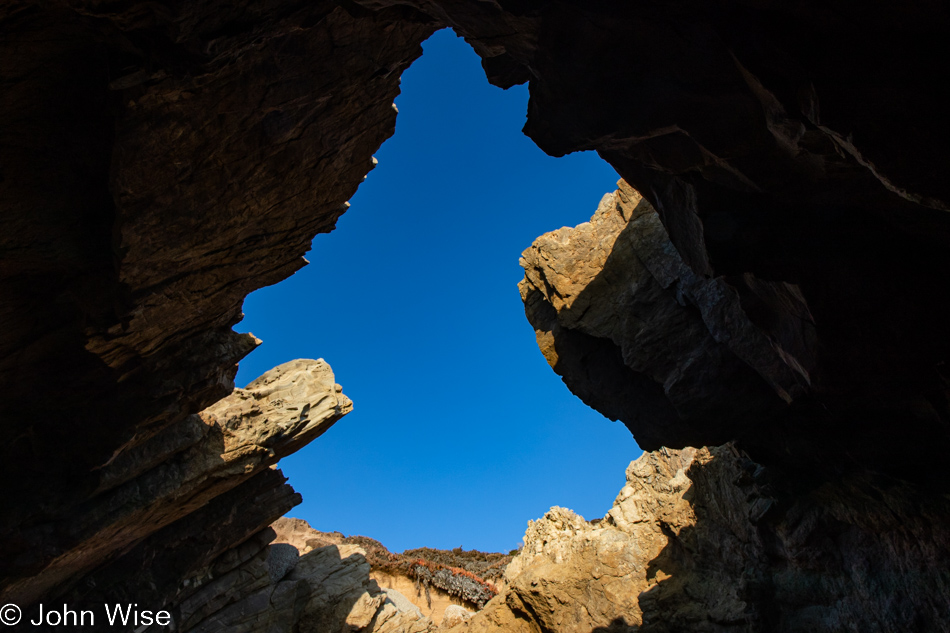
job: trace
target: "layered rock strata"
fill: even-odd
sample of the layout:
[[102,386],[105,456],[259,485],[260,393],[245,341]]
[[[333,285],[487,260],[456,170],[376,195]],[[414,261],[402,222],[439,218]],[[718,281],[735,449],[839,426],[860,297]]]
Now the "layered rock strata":
[[[445,567],[413,555],[394,555],[379,543],[366,537],[345,537],[339,533],[324,533],[313,529],[304,521],[283,517],[238,547],[231,549],[199,573],[187,579],[172,602],[176,631],[199,633],[227,632],[247,633],[268,632],[373,633],[432,633],[466,621],[486,600],[480,592],[488,585],[484,579],[465,569]],[[494,559],[489,575],[501,574],[511,557],[468,552],[472,560]],[[455,581],[447,584],[418,573],[419,566],[448,572]],[[470,609],[450,602],[453,589],[464,588],[461,599]],[[404,580],[411,591],[405,593],[392,586],[392,579]],[[454,553],[429,550],[438,556],[459,558]],[[446,603],[433,610],[433,599]]]
[[[0,232],[0,382],[11,397],[0,403],[0,500],[0,598],[27,602],[58,595],[60,588],[142,540],[148,530],[196,510],[216,494],[177,493],[172,482],[191,477],[183,468],[150,500],[151,488],[129,492],[131,483],[168,459],[167,469],[179,468],[173,456],[198,441],[207,427],[194,416],[232,392],[236,363],[259,343],[253,336],[232,332],[247,293],[285,278],[301,267],[314,234],[330,231],[374,162],[372,154],[394,130],[400,72],[421,53],[420,43],[436,28],[431,19],[407,7],[375,12],[335,2],[136,4],[14,1],[0,7],[0,73],[4,83],[0,105],[0,211],[5,229]],[[117,500],[130,493],[143,508],[177,496],[174,506],[142,517],[146,524],[121,516],[128,504]],[[260,530],[292,506],[279,478],[270,477],[275,506],[258,520]],[[228,512],[244,512],[251,493]]]
[[[96,509],[115,487],[104,474],[153,441],[168,445],[142,461],[148,469],[194,440],[189,418],[231,392],[235,363],[257,344],[252,337],[233,332],[244,296],[297,270],[315,232],[329,231],[372,163],[372,153],[393,130],[399,73],[421,53],[419,44],[437,27],[452,26],[481,54],[488,79],[499,86],[530,83],[527,134],[551,155],[594,149],[652,204],[689,276],[678,270],[674,286],[654,276],[658,302],[684,288],[670,343],[683,366],[629,368],[623,350],[650,348],[645,338],[632,346],[575,332],[561,341],[586,357],[588,380],[575,383],[586,400],[629,423],[646,446],[686,446],[737,438],[754,459],[768,465],[788,494],[801,494],[842,477],[884,473],[912,481],[938,500],[950,487],[942,449],[950,438],[948,397],[950,236],[947,139],[950,90],[938,72],[950,57],[950,14],[941,3],[909,2],[874,5],[808,0],[791,4],[685,0],[664,3],[417,0],[373,0],[167,3],[15,0],[0,7],[0,215],[0,382],[9,396],[0,402],[0,599],[52,598],[89,580],[92,567],[134,552],[173,578],[180,563],[163,544],[140,550],[141,524],[103,518]],[[266,469],[195,511],[234,517],[232,531],[176,522],[159,531],[180,552],[195,534],[208,538],[208,552],[221,552],[255,534],[294,499],[277,474]],[[733,322],[730,302],[716,304],[706,291],[737,294],[744,316]],[[703,384],[693,364],[726,381]],[[609,324],[586,324],[600,332],[622,333]],[[111,548],[98,538],[117,525]]]
[[[544,356],[575,394],[610,418],[623,421],[644,448],[717,444],[732,439],[783,476],[785,487],[810,486],[826,478],[868,470],[917,481],[921,485],[942,487],[943,474],[925,478],[931,466],[910,467],[903,442],[933,440],[942,427],[939,398],[899,412],[902,405],[873,396],[859,401],[842,391],[827,391],[816,377],[827,349],[828,323],[817,317],[802,285],[786,282],[764,282],[751,275],[742,276],[741,283],[756,286],[752,294],[738,287],[736,277],[697,275],[679,253],[654,206],[622,179],[616,192],[605,196],[590,222],[543,235],[521,256],[526,275],[519,288]],[[883,430],[875,425],[888,416],[901,421],[906,413],[929,428],[923,435],[896,439],[893,445],[879,444]]]
[[[370,578],[381,587],[396,590],[406,597],[431,621],[442,626],[447,613],[456,619],[481,608],[504,587],[503,574],[512,557],[501,553],[486,553],[475,550],[465,551],[460,548],[450,551],[420,548],[397,554],[391,552],[376,540],[360,536],[346,537],[338,532],[328,533],[315,530],[302,520],[284,517],[271,525],[278,535],[275,543],[292,545],[302,554],[331,545],[349,545],[361,547],[371,567]],[[448,608],[455,605],[464,611]]]
[[730,445],[706,449],[661,450],[645,454],[627,468],[627,481],[606,517],[589,522],[567,509],[553,507],[543,518],[529,523],[524,548],[506,569],[509,588],[453,632],[600,633],[699,631],[824,632],[855,631],[950,631],[945,615],[950,607],[950,534],[943,519],[950,509],[947,499],[929,500],[905,483],[867,477],[828,484],[787,503],[775,500],[767,471]]
[[[180,604],[176,612],[179,630],[197,633],[225,632],[254,633],[263,631],[313,633],[427,633],[438,628],[398,591],[382,588],[370,576],[370,566],[364,550],[355,544],[324,545],[301,555],[295,547],[286,543],[274,543],[257,551],[236,569],[205,583]],[[275,535],[273,530],[267,530],[269,539]]]
[[278,460],[320,435],[352,409],[352,402],[342,393],[329,366],[322,360],[295,360],[279,366],[200,413],[188,417],[173,429],[160,433],[112,461],[102,472],[103,486],[71,524],[59,526],[61,541],[69,537],[65,551],[55,553],[48,542],[50,527],[24,535],[32,552],[52,557],[52,561],[30,579],[6,585],[5,598],[26,608],[52,594],[73,605],[95,605],[127,601],[174,611],[180,630],[187,630],[189,596],[207,583],[221,583],[220,577],[244,573],[237,567],[263,549],[269,539],[262,534],[268,524],[301,501],[274,467]]
[[[920,483],[920,472],[902,472],[903,457],[894,446],[894,462],[878,469],[844,459],[799,476],[808,460],[790,465],[788,453],[764,468],[736,446],[760,447],[765,438],[775,442],[767,456],[786,446],[801,450],[809,438],[796,436],[795,420],[834,422],[835,411],[818,412],[801,402],[812,388],[804,362],[752,319],[741,295],[722,278],[695,276],[673,246],[653,207],[623,180],[617,192],[605,195],[590,222],[543,235],[521,257],[526,276],[520,287],[541,351],[572,391],[606,415],[623,421],[643,445],[657,444],[664,438],[717,440],[714,430],[726,428],[736,442],[721,448],[650,452],[628,469],[628,482],[606,519],[594,527],[568,511],[556,509],[528,531],[526,551],[508,567],[510,593],[470,624],[479,630],[572,631],[678,630],[831,631],[949,631],[945,589],[950,581],[950,505],[945,494],[932,494],[939,481]],[[776,285],[773,294],[800,315],[801,341],[818,344],[821,332],[798,286]],[[815,449],[809,459],[818,459],[827,449]]]

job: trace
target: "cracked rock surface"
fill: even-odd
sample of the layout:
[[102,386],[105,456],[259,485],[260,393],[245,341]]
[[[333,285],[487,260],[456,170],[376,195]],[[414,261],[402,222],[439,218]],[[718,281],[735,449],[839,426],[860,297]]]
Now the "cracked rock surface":
[[[280,365],[206,410],[185,419],[179,427],[142,442],[135,449],[116,458],[103,473],[103,487],[71,522],[57,527],[68,545],[39,574],[7,587],[9,598],[27,605],[50,591],[58,591],[70,605],[111,603],[124,596],[132,602],[167,605],[173,611],[179,603],[186,612],[191,594],[205,583],[219,584],[227,574],[245,579],[234,567],[268,543],[259,521],[276,519],[300,501],[275,466],[278,460],[319,435],[352,410],[352,402],[342,393],[329,366],[322,360],[296,360]],[[31,533],[33,551],[50,554],[47,530]],[[88,580],[74,585],[68,581],[80,574]]]
[[452,632],[604,633],[698,631],[827,632],[850,630],[873,631],[945,631],[950,581],[950,535],[944,523],[935,520],[949,510],[946,499],[928,501],[909,485],[858,477],[826,486],[796,498],[776,498],[767,471],[730,445],[710,448],[655,451],[644,455],[628,466],[625,484],[605,518],[589,522],[566,508],[553,507],[543,518],[529,522],[523,548],[506,570],[508,589]]
[[[420,43],[437,28],[452,27],[474,47],[495,86],[530,85],[526,134],[550,155],[596,150],[625,181],[599,226],[547,240],[529,260],[528,311],[546,353],[578,396],[629,427],[646,448],[732,442],[773,474],[776,498],[801,500],[831,485],[821,510],[853,525],[880,526],[879,538],[826,526],[797,549],[816,573],[853,559],[859,571],[805,587],[799,598],[824,623],[824,606],[864,588],[883,602],[856,601],[850,608],[863,630],[891,630],[892,614],[921,612],[903,631],[937,627],[924,603],[902,602],[904,579],[882,594],[868,578],[901,578],[876,567],[918,569],[921,596],[944,582],[934,567],[912,567],[911,540],[935,544],[948,519],[940,504],[950,488],[944,448],[950,440],[950,286],[949,83],[941,80],[950,54],[950,14],[940,2],[887,3],[674,0],[669,2],[498,0],[282,0],[221,2],[11,0],[0,8],[0,382],[6,395],[0,402],[0,603],[107,595],[176,601],[184,582],[230,572],[263,546],[265,527],[300,500],[267,462],[300,442],[271,429],[237,448],[231,466],[217,461],[229,434],[198,414],[233,392],[234,365],[259,343],[234,330],[246,295],[297,271],[315,233],[330,231],[373,163],[372,153],[393,133],[400,73],[421,54]],[[871,553],[865,561],[825,554],[854,537]],[[303,437],[319,432],[296,411],[282,422]],[[903,492],[901,497],[846,486],[852,479]],[[946,548],[927,545],[916,557],[938,562]],[[907,540],[890,539],[892,519],[909,529]],[[784,577],[775,574],[758,592],[778,592]],[[768,501],[753,513],[771,522]],[[929,542],[920,525],[937,525]]]

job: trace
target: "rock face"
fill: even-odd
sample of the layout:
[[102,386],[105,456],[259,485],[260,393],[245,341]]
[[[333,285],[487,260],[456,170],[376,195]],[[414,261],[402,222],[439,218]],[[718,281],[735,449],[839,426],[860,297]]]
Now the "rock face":
[[398,592],[381,589],[369,576],[370,567],[363,550],[354,545],[330,545],[315,549],[302,556],[291,545],[269,545],[235,573],[203,587],[180,606],[180,630],[199,632],[217,632],[298,631],[302,633],[348,633],[352,631],[371,633],[422,633],[435,630],[435,626]]
[[[341,534],[318,532],[302,520],[283,517],[242,547],[229,552],[227,558],[188,582],[176,600],[173,612],[177,630],[199,633],[227,632],[346,633],[431,633],[463,621],[472,615],[472,611],[450,604],[439,612],[436,620],[424,614],[422,608],[401,592],[377,581],[382,577],[400,576],[415,584],[421,597],[422,584],[429,602],[431,594],[449,595],[445,589],[411,574],[417,563],[437,565],[433,562],[392,554],[376,541],[363,537],[345,537]],[[465,570],[458,569],[456,575],[465,578]],[[485,582],[472,575],[475,585]]]
[[[808,375],[797,362],[754,325],[743,310],[738,294],[722,279],[697,276],[681,259],[652,206],[622,180],[618,192],[604,196],[592,220],[573,229],[564,228],[540,237],[521,257],[526,276],[520,287],[529,321],[534,325],[543,354],[576,395],[614,419],[624,420],[644,448],[657,448],[666,441],[682,444],[699,439],[707,445],[739,436],[746,427],[776,413],[808,387]],[[794,286],[785,285],[782,289],[789,298],[799,296]]]
[[[530,264],[529,308],[548,354],[577,393],[608,415],[625,420],[645,447],[698,445],[731,441],[772,472],[777,496],[800,500],[827,485],[886,476],[909,482],[907,497],[934,504],[950,490],[943,448],[950,439],[947,312],[950,305],[950,159],[943,145],[950,134],[950,89],[939,71],[950,57],[950,14],[941,3],[770,2],[677,0],[659,3],[510,0],[286,0],[191,3],[15,0],[0,7],[0,215],[0,381],[7,396],[0,401],[0,602],[132,594],[161,602],[202,569],[236,570],[263,528],[297,501],[270,460],[301,442],[275,430],[239,450],[232,467],[217,460],[228,436],[221,424],[197,415],[232,392],[235,363],[258,343],[233,331],[244,296],[299,269],[314,234],[330,230],[372,164],[372,154],[393,131],[399,75],[421,52],[420,43],[438,27],[452,26],[481,54],[488,79],[501,87],[528,81],[531,95],[526,133],[551,155],[594,149],[656,210],[655,218],[622,188],[616,238],[596,228],[569,248],[604,261],[605,276],[589,263]],[[823,509],[852,508],[856,521],[878,522],[874,507],[857,510],[863,492],[840,486]],[[948,517],[896,504],[896,521],[945,525]],[[802,599],[817,604],[852,590],[829,585]],[[308,437],[319,428],[287,417],[287,429]],[[886,559],[889,540],[869,540],[866,547]],[[631,310],[608,311],[614,299]],[[554,290],[578,294],[560,302]]]
[[706,449],[663,450],[645,454],[627,468],[627,482],[606,517],[589,523],[569,510],[554,507],[541,519],[529,523],[524,548],[506,570],[510,588],[454,631],[573,632],[784,631],[950,631],[945,615],[950,605],[950,532],[939,518],[949,510],[947,499],[926,501],[907,484],[857,478],[820,488],[794,500],[775,500],[767,471],[731,445]]
[[276,367],[208,409],[184,419],[182,423],[142,441],[136,447],[116,457],[101,473],[102,486],[69,525],[58,526],[65,551],[56,552],[43,540],[51,535],[48,528],[25,534],[20,541],[31,538],[29,551],[49,558],[44,568],[29,579],[6,584],[3,598],[26,607],[52,593],[75,605],[111,604],[123,597],[138,603],[187,610],[188,596],[205,582],[219,583],[221,576],[244,574],[237,566],[261,551],[268,541],[259,522],[277,518],[301,500],[273,467],[277,461],[319,435],[352,410],[352,402],[342,393],[329,366],[323,360],[296,360]]
[[[925,464],[911,468],[902,438],[889,447],[877,442],[884,430],[874,426],[888,415],[902,421],[907,414],[924,426],[918,440],[940,432],[941,400],[911,408],[910,401],[882,400],[882,396],[860,400],[852,393],[829,389],[821,377],[832,334],[815,315],[802,285],[784,282],[696,274],[678,252],[654,207],[623,180],[616,192],[605,196],[590,222],[541,236],[521,257],[526,276],[520,287],[529,321],[534,325],[543,354],[575,394],[610,418],[624,421],[644,448],[717,444],[732,439],[771,468],[785,473],[785,485],[792,487],[867,469],[941,488],[946,475]],[[858,433],[859,415],[866,425]]]
[[[950,582],[950,507],[945,496],[931,493],[940,481],[920,483],[920,472],[901,472],[903,457],[874,470],[860,460],[814,464],[830,447],[801,454],[819,422],[835,423],[834,401],[821,413],[802,401],[824,402],[826,395],[810,378],[822,332],[797,285],[772,284],[775,302],[800,315],[798,347],[789,349],[754,321],[741,294],[723,278],[696,276],[680,257],[652,206],[622,180],[618,192],[606,195],[589,223],[543,235],[523,255],[522,297],[546,359],[576,394],[610,417],[624,421],[641,443],[716,441],[721,430],[738,442],[716,449],[649,452],[628,469],[628,482],[605,520],[595,526],[558,507],[529,528],[524,551],[507,569],[511,590],[471,623],[472,630],[603,631],[753,630],[758,631],[950,631],[944,589]],[[733,446],[749,446],[771,459],[765,469]],[[777,447],[788,447],[787,454],[775,459]],[[761,450],[766,439],[774,443],[770,450]]]
[[[277,535],[275,544],[286,544],[294,547],[302,554],[331,545],[360,546],[371,567],[370,578],[386,590],[393,590],[408,599],[420,613],[435,623],[445,627],[445,618],[458,620],[465,614],[481,608],[503,587],[503,574],[512,557],[501,553],[486,553],[475,550],[465,551],[460,548],[451,551],[420,548],[397,554],[392,553],[376,540],[360,536],[347,537],[338,532],[328,533],[315,530],[302,520],[285,517],[271,525]],[[458,609],[450,609],[454,604]]]
[[[259,341],[232,331],[247,293],[281,280],[300,268],[314,234],[331,230],[373,162],[372,154],[393,132],[400,71],[421,53],[420,44],[436,27],[430,18],[405,7],[375,13],[335,2],[151,4],[16,2],[0,7],[0,71],[6,86],[0,99],[0,208],[5,229],[0,234],[0,382],[9,397],[0,406],[0,500],[0,594],[6,601],[52,598],[73,580],[141,540],[145,534],[121,515],[129,504],[119,501],[137,477],[199,440],[207,426],[195,415],[232,392],[236,365]],[[228,512],[247,517],[255,533],[292,507],[294,497],[278,474],[262,472],[275,498],[244,496]],[[159,496],[177,501],[154,518],[160,525],[200,508],[214,496],[177,494],[171,481]],[[274,437],[256,453],[290,450],[289,438]],[[249,536],[241,528],[233,533],[234,545]],[[108,496],[116,509],[100,509]],[[151,507],[151,498],[130,504]],[[298,428],[303,439],[314,429]]]
[[[262,631],[340,633],[363,631],[367,633],[422,633],[435,630],[436,626],[402,595],[392,590],[382,589],[369,577],[370,566],[362,549],[353,544],[325,545],[301,555],[294,546],[286,543],[273,543],[255,552],[236,569],[205,582],[180,603],[175,613],[178,630],[206,633],[215,632],[253,632]],[[267,537],[273,538],[275,531],[267,530]]]

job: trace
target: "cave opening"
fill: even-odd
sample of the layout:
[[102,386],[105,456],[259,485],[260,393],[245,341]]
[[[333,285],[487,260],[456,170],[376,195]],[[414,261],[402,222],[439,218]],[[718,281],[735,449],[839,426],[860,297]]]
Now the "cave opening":
[[529,89],[520,85],[504,91],[488,84],[474,50],[450,30],[439,31],[424,44],[425,54],[403,74],[396,134],[377,153],[378,162],[332,233],[315,237],[307,266],[287,280],[248,296],[239,330],[252,332],[265,342],[241,363],[236,383],[241,387],[275,365],[298,357],[327,359],[355,409],[323,436],[279,464],[304,501],[289,515],[307,520],[315,529],[371,536],[395,552],[421,546],[507,552],[519,544],[527,520],[542,516],[551,505],[568,506],[590,519],[604,515],[623,481],[624,467],[641,452],[627,429],[583,405],[548,367],[536,345],[515,284],[523,277],[517,256],[541,233],[588,221],[602,195],[615,189],[616,171],[592,152],[552,159],[522,134]]

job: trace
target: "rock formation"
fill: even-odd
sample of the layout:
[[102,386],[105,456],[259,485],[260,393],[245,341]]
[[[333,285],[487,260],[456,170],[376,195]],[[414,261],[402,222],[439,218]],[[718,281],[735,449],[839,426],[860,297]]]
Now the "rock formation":
[[[528,81],[531,96],[525,133],[550,155],[594,149],[654,207],[681,260],[699,278],[718,279],[740,299],[744,313],[783,356],[784,368],[772,367],[761,392],[735,396],[736,416],[722,409],[705,419],[668,424],[669,416],[658,410],[656,424],[639,426],[648,447],[717,444],[744,433],[742,445],[756,460],[789,471],[789,478],[825,478],[864,468],[950,488],[939,450],[922,459],[919,451],[950,441],[947,365],[950,341],[944,322],[950,303],[950,213],[950,191],[943,176],[950,166],[942,141],[950,136],[950,123],[942,114],[950,104],[950,89],[927,70],[934,59],[942,69],[950,58],[950,14],[941,6],[916,2],[874,7],[810,0],[789,6],[755,0],[748,2],[678,0],[664,3],[498,1],[473,3],[442,0],[364,0],[370,8],[413,5],[459,31],[481,55],[489,81],[502,86]],[[777,384],[776,403],[783,414],[759,418],[757,408]],[[609,375],[616,366],[610,358],[590,371]],[[731,367],[716,373],[748,385]]]
[[[764,0],[644,3],[519,0],[340,0],[199,3],[13,0],[0,7],[0,215],[0,381],[7,396],[0,401],[0,603],[130,596],[179,606],[185,581],[235,570],[262,552],[266,527],[298,500],[271,462],[319,430],[308,422],[269,431],[221,461],[232,421],[198,415],[232,392],[235,364],[258,343],[233,331],[245,295],[297,270],[314,234],[330,230],[373,162],[372,154],[393,131],[399,75],[421,52],[420,44],[434,29],[451,26],[481,54],[488,79],[500,87],[529,82],[531,98],[525,132],[551,155],[596,149],[631,187],[616,195],[618,236],[592,231],[574,246],[605,266],[529,263],[528,310],[550,358],[581,398],[627,424],[645,447],[683,447],[730,441],[772,473],[775,496],[788,509],[830,485],[822,511],[884,526],[877,507],[891,499],[845,482],[889,480],[918,506],[892,505],[894,521],[946,526],[940,505],[950,486],[942,455],[950,435],[947,314],[950,303],[950,191],[947,184],[950,89],[940,78],[950,52],[950,14],[941,3],[867,4],[810,0],[784,5]],[[824,584],[800,600],[818,605],[862,586],[852,577],[850,588]],[[865,543],[884,565],[898,543],[882,536]],[[657,211],[645,212],[633,189]],[[579,279],[556,280],[557,269]]]
[[503,574],[512,557],[501,553],[486,553],[475,550],[465,551],[460,548],[450,551],[421,548],[394,554],[376,540],[361,536],[346,537],[339,532],[327,533],[314,530],[305,521],[284,517],[271,526],[276,532],[275,546],[283,544],[294,546],[302,555],[325,546],[355,546],[360,547],[370,566],[369,578],[383,588],[396,591],[403,595],[424,615],[433,622],[442,626],[447,613],[456,620],[481,608],[504,587]]
[[[19,545],[28,544],[27,552],[49,557],[45,569],[28,579],[6,585],[5,599],[26,607],[52,594],[77,607],[127,601],[183,613],[175,619],[182,627],[193,618],[188,608],[190,597],[207,583],[243,583],[247,565],[263,565],[257,558],[272,536],[259,522],[275,519],[301,501],[274,467],[278,460],[324,432],[352,409],[352,403],[342,393],[329,366],[322,360],[295,360],[279,366],[205,410],[154,436],[142,439],[139,444],[113,459],[101,472],[101,486],[69,524],[45,527],[22,535]],[[50,546],[53,534],[69,547],[59,553]],[[240,586],[228,589],[228,596],[257,588]]]
[[[647,453],[627,470],[627,485],[604,520],[594,525],[559,507],[529,527],[524,551],[506,569],[511,590],[468,624],[472,630],[577,631],[873,631],[949,631],[950,593],[950,502],[917,483],[920,473],[894,473],[893,468],[873,470],[838,464],[842,475],[820,478],[815,473],[791,480],[788,456],[767,469],[730,444],[717,448]],[[622,180],[616,193],[605,195],[590,222],[542,235],[522,256],[526,276],[520,287],[541,351],[573,392],[610,417],[624,421],[643,445],[658,444],[663,438],[716,440],[713,429],[727,428],[737,443],[757,446],[770,423],[814,413],[796,403],[813,388],[802,363],[749,317],[739,294],[723,279],[696,276],[680,257],[652,206]],[[798,287],[786,283],[777,288],[797,310],[812,340],[817,328]]]
[[[338,633],[430,633],[466,621],[473,611],[449,602],[450,590],[463,584],[469,593],[486,586],[485,580],[464,569],[451,569],[413,555],[395,555],[373,539],[320,532],[300,520],[285,517],[189,579],[172,602],[176,630],[199,633],[268,631]],[[414,570],[421,565],[448,572],[457,579],[453,586],[440,587],[436,579],[422,577]],[[481,555],[497,562],[491,569],[500,575],[510,556]],[[408,581],[409,596],[384,582],[396,578]],[[447,602],[437,612],[431,608],[432,596]],[[476,609],[484,604],[484,599],[467,605]]]
[[[698,276],[682,261],[652,206],[622,180],[618,192],[604,196],[591,221],[573,229],[564,228],[540,237],[521,257],[526,276],[520,287],[529,320],[534,325],[543,354],[575,394],[613,419],[623,419],[643,447],[653,449],[667,443],[685,444],[698,438],[709,445],[734,437],[804,392],[809,377],[793,359],[754,325],[743,310],[739,296],[723,279]],[[800,296],[793,285],[782,288],[791,297]],[[801,307],[807,319],[807,305]]]
[[950,579],[950,532],[941,520],[950,509],[947,498],[926,501],[907,484],[862,478],[825,486],[787,503],[774,500],[767,471],[730,445],[706,449],[661,450],[645,454],[627,468],[627,482],[605,518],[589,522],[567,509],[553,507],[543,518],[529,523],[524,548],[506,569],[510,588],[453,632],[590,632],[757,631],[945,631]]
[[204,584],[180,604],[176,613],[180,630],[208,633],[215,632],[298,631],[302,633],[347,633],[351,631],[370,633],[423,633],[436,630],[436,626],[400,593],[391,589],[382,589],[369,577],[370,566],[362,549],[355,544],[325,545],[300,555],[294,546],[277,542],[262,549],[236,569]]

